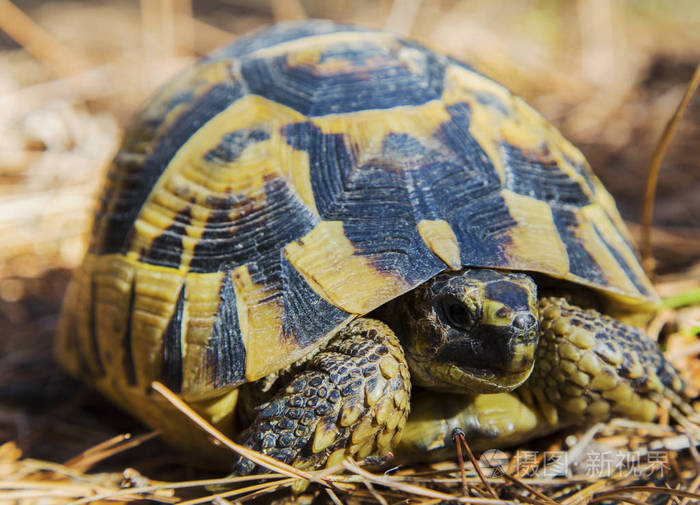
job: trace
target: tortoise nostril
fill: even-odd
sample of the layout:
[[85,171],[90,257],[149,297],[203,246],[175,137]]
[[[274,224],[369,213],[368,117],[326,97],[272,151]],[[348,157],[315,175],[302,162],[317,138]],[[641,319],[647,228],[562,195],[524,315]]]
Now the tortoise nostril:
[[533,315],[525,313],[527,314],[519,314],[514,317],[512,324],[517,329],[524,331],[532,329],[536,325],[536,320]]

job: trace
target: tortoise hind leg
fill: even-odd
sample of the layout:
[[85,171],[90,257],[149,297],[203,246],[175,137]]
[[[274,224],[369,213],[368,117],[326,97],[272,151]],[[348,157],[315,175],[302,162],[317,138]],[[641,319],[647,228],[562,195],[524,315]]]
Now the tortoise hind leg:
[[[346,456],[361,459],[371,456],[380,457],[391,451],[404,426],[408,412],[410,389],[409,375],[402,349],[394,333],[384,324],[378,321],[362,318],[354,321],[344,328],[318,353],[295,369],[286,386],[276,393],[272,399],[256,408],[257,414],[250,426],[238,439],[242,444],[300,468],[319,468],[337,463]],[[248,460],[239,457],[234,465],[234,472],[243,474],[252,472],[256,467]]]
[[439,451],[451,446],[453,429],[459,428],[464,431],[471,446],[476,450],[508,446],[570,426],[601,421],[617,416],[646,421],[654,419],[663,396],[670,398],[680,410],[687,410],[681,395],[682,383],[677,373],[643,331],[592,310],[585,310],[567,303],[564,299],[551,297],[539,300],[540,338],[533,373],[521,387],[509,393],[483,394],[470,397],[443,393],[414,393],[413,409],[399,447],[399,454],[415,455],[425,451]]

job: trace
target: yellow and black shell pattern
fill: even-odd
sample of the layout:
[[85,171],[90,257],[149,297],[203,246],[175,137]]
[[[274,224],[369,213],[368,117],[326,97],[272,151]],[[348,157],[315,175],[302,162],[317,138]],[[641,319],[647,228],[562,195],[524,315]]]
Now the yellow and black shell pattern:
[[656,298],[639,264],[613,200],[590,169],[582,154],[518,97],[463,63],[391,34],[321,21],[281,24],[242,39],[204,59],[165,86],[135,119],[112,165],[96,212],[91,246],[66,295],[58,341],[60,360],[74,373],[116,389],[131,387],[144,390],[156,379],[188,398],[207,398],[275,372],[318,348],[340,327],[448,269],[476,266],[537,272],[593,288],[630,307],[646,305]]

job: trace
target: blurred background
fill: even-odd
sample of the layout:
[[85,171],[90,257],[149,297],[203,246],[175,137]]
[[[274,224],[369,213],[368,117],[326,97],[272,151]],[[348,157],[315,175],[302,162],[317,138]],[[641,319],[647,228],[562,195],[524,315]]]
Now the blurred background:
[[[470,63],[526,99],[579,147],[616,199],[623,216],[638,237],[646,176],[654,147],[681,98],[700,57],[700,3],[696,0],[577,0],[206,0],[76,1],[0,0],[0,440],[15,440],[27,455],[62,460],[118,431],[132,429],[132,422],[60,374],[52,363],[50,339],[70,270],[79,263],[85,248],[93,200],[108,163],[118,147],[129,118],[158,86],[201,56],[251,30],[275,21],[308,17],[326,18],[395,31]],[[700,285],[700,97],[696,96],[686,111],[663,162],[655,206],[653,243],[661,294],[674,294]],[[98,403],[102,418],[94,422],[84,421],[76,409],[87,409]]]

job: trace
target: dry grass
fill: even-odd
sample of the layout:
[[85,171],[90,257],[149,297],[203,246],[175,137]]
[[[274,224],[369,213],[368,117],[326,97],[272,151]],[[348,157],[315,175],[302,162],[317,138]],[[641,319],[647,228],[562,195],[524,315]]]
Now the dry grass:
[[[564,504],[591,503],[610,500],[631,503],[646,503],[651,495],[698,500],[700,460],[687,436],[664,424],[644,424],[620,420],[594,427],[578,436],[570,435],[566,440],[568,447],[558,442],[541,452],[516,452],[482,455],[479,460],[473,457],[465,441],[461,440],[470,455],[469,463],[461,460],[397,467],[382,474],[372,473],[350,459],[335,467],[313,472],[301,471],[237,444],[216,430],[162,385],[156,385],[157,390],[221,444],[267,468],[271,473],[249,476],[167,482],[153,481],[130,467],[119,473],[85,473],[96,463],[151,438],[154,432],[133,440],[126,436],[115,437],[84,452],[64,465],[20,458],[20,452],[11,441],[0,447],[0,503],[29,503],[72,504],[145,501],[186,504],[242,502],[273,493],[278,500],[299,500],[325,498],[336,503],[355,503],[378,502],[382,505],[410,501],[425,503],[448,501],[473,504],[504,504],[509,503]],[[294,497],[290,490],[306,490],[306,494]],[[693,455],[689,460],[681,455],[684,451]],[[610,455],[610,459],[598,460],[599,455]],[[212,487],[226,490],[211,492]],[[187,498],[194,491],[197,498]]]
[[[69,269],[76,267],[84,251],[93,199],[107,164],[117,148],[129,116],[164,81],[198,57],[253,28],[272,21],[313,16],[388,28],[467,60],[523,96],[580,146],[616,199],[635,236],[639,236],[646,170],[665,125],[678,105],[700,57],[700,4],[692,0],[674,2],[583,0],[569,2],[553,0],[500,3],[474,0],[347,1],[147,0],[124,2],[0,2],[0,76],[0,442],[0,504],[123,503],[146,500],[165,503],[285,502],[306,480],[313,483],[295,501],[392,504],[418,502],[577,504],[610,501],[633,503],[688,503],[700,501],[700,458],[686,435],[670,423],[668,411],[653,426],[619,421],[585,431],[560,434],[510,452],[471,456],[467,446],[460,444],[453,461],[397,467],[379,474],[354,461],[322,472],[302,472],[252,453],[274,473],[252,478],[213,478],[146,434],[134,437],[119,434],[144,429],[62,375],[51,361],[50,339]],[[649,325],[649,334],[662,340],[667,355],[682,372],[694,397],[700,392],[700,175],[700,98],[689,99],[685,115],[677,124],[660,168],[650,238],[657,275],[656,284],[668,307]],[[249,451],[210,432],[234,452]]]

